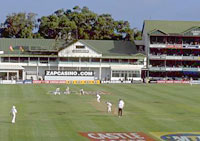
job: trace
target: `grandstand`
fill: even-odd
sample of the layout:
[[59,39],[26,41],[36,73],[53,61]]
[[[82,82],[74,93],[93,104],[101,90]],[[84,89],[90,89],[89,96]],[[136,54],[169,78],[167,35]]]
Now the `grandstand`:
[[143,30],[143,39],[146,47],[147,61],[148,74],[147,75],[150,79],[159,80],[188,80],[191,78],[196,79],[200,79],[200,22],[180,21],[155,21],[151,20],[149,21],[144,21]]
[[142,69],[145,65],[145,56],[143,51],[133,42],[127,41],[97,40],[81,40],[71,43],[64,41],[59,41],[47,39],[10,39],[0,38],[0,76],[1,80],[24,80],[28,79],[37,80],[114,80],[141,80]]

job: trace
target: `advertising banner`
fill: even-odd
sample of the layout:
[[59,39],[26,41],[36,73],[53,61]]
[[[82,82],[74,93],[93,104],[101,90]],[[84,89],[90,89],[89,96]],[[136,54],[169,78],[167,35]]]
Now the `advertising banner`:
[[162,141],[199,141],[200,139],[200,132],[151,132],[152,136],[153,135]]
[[45,73],[46,76],[94,76],[94,71],[76,71],[62,70],[64,71],[60,70],[46,70]]
[[80,132],[81,135],[89,139],[91,140],[89,141],[155,141],[154,139],[141,132]]
[[172,83],[170,84],[175,83],[184,84],[188,84],[189,82],[190,81],[180,80],[159,80],[156,82],[161,84],[162,83],[167,83],[169,84]]
[[46,84],[100,84],[100,80],[33,80],[33,83],[36,84],[43,84],[41,83]]
[[183,48],[199,48],[199,45],[192,45],[186,44],[188,45],[183,45]]
[[182,48],[183,47],[182,44],[176,44],[174,45],[170,44],[172,45],[167,45],[167,48]]

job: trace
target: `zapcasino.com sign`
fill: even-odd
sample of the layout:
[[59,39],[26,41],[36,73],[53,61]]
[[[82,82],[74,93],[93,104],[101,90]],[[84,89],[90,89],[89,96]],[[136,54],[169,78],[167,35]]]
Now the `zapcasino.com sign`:
[[151,134],[163,141],[200,141],[200,132],[189,132],[187,133],[183,132],[185,133],[177,132],[152,132]]
[[103,132],[80,132],[81,135],[88,138],[89,139],[91,140],[89,141],[155,141],[154,139],[141,132],[120,132],[122,133],[118,132],[107,132],[109,133]]
[[94,76],[94,71],[69,71],[55,70],[46,70],[45,73],[46,76]]

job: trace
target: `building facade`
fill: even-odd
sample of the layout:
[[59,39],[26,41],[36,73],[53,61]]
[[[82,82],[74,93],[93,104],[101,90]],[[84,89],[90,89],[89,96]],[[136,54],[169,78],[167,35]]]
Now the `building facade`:
[[141,80],[142,70],[146,65],[146,58],[143,51],[137,49],[137,45],[133,42],[127,41],[97,40],[81,40],[71,43],[64,41],[58,41],[46,39],[8,39],[0,38],[0,80],[23,80],[27,79],[38,80]]
[[147,75],[150,79],[163,80],[180,80],[199,79],[200,77],[200,22],[180,21],[144,21],[143,30],[143,38],[145,45],[145,49],[147,56],[147,65],[148,71]]

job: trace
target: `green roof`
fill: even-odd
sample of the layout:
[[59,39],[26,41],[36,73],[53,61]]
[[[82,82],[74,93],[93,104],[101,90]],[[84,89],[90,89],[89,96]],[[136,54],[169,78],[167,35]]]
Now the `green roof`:
[[[45,52],[49,52],[53,58],[56,54],[57,53],[53,54],[50,52],[58,52],[58,51],[67,47],[74,42],[68,42],[63,40],[55,41],[57,40],[47,39],[29,39],[9,38],[0,38],[0,51],[4,51],[4,54],[1,54],[0,56],[49,56],[44,53]],[[135,43],[130,41],[124,41],[104,40],[77,40],[88,46],[97,52],[101,54],[103,58],[144,58],[145,56],[144,54],[140,53],[137,51]],[[25,50],[23,51],[19,50],[21,46]],[[10,46],[12,46],[13,50],[13,51],[10,50]]]
[[130,41],[126,41],[106,40],[81,40],[79,41],[86,45],[87,45],[91,48],[97,52],[102,54],[102,57],[108,57],[112,58],[114,57],[119,58],[123,57],[134,58],[132,57],[139,58],[144,57],[145,55],[138,52],[134,43],[135,42]]
[[200,21],[167,21],[151,20],[145,20],[143,26],[143,31],[144,31],[149,34],[150,33],[157,30],[164,33],[169,34],[181,34],[186,31],[195,27],[200,27]]
[[[56,41],[55,40],[47,39],[27,39],[11,38],[0,38],[0,49],[2,52],[3,50],[5,54],[27,54],[27,52],[32,51],[57,51],[56,45]],[[20,48],[21,46],[24,50],[24,52],[20,52]],[[13,50],[13,51],[10,50],[10,46],[12,46]]]

